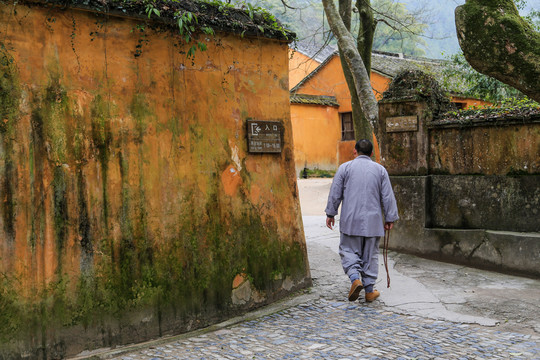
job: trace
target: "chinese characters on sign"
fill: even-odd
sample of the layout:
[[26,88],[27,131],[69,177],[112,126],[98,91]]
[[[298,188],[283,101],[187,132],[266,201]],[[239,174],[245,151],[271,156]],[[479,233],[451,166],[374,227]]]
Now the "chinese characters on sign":
[[276,121],[269,121],[247,120],[248,153],[281,153],[281,134],[282,126],[280,122]]
[[418,120],[417,116],[400,116],[398,117],[390,117],[386,119],[386,133],[393,132],[417,131],[418,131]]

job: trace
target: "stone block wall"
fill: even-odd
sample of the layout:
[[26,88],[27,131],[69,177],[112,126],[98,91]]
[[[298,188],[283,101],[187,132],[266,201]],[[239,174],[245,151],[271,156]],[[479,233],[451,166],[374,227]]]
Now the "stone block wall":
[[[393,249],[442,260],[536,277],[540,276],[540,177],[538,171],[540,164],[540,122],[537,114],[518,119],[503,117],[465,121],[460,119],[440,120],[430,118],[428,103],[409,100],[395,101],[387,100],[380,103],[380,115],[379,134],[383,164],[388,169],[397,199],[400,217],[392,236],[390,245]],[[419,123],[417,129],[392,132],[385,131],[388,118],[416,117]]]
[[[455,176],[427,175],[429,176],[391,176],[391,180],[397,200],[400,218],[391,234],[390,248],[396,250],[430,258],[500,271],[536,277],[540,276],[540,233],[538,229],[537,212],[538,206],[527,211],[523,208],[520,214],[512,214],[511,206],[502,211],[500,206],[491,206],[493,202],[504,204],[505,200],[486,195],[483,189],[477,187],[468,192],[461,191],[472,183],[490,187],[500,185],[499,190],[505,193],[513,193],[515,204],[522,202],[537,202],[539,198],[538,189],[530,194],[520,178],[501,183],[499,177]],[[540,183],[540,176],[528,176],[526,182]]]
[[499,116],[487,119],[463,122],[458,120],[450,121],[434,121],[429,124],[429,165],[430,173],[447,174],[511,175],[540,174],[540,115],[532,115],[520,118]]

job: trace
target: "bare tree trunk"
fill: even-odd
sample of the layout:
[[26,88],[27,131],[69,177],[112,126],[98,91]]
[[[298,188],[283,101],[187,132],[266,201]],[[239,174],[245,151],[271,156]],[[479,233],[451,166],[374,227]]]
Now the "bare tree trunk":
[[357,46],[369,76],[371,71],[371,59],[373,43],[375,32],[375,23],[373,13],[371,6],[370,0],[357,0],[356,6],[359,11],[360,23],[357,40]]
[[[347,84],[350,92],[351,98],[352,116],[355,136],[356,140],[363,139],[370,139],[372,136],[372,127],[364,115],[360,103],[353,76],[348,66],[344,56],[340,56],[340,60]],[[339,0],[339,13],[348,31],[350,31],[351,25],[351,12],[352,14],[351,0]],[[342,53],[342,49],[338,46],[340,53]],[[367,71],[369,76],[370,71]]]
[[322,0],[326,15],[331,29],[334,35],[337,39],[340,50],[340,55],[344,58],[348,68],[352,75],[354,82],[354,87],[357,93],[361,108],[367,119],[370,127],[369,138],[378,120],[378,108],[377,101],[371,87],[369,76],[355,43],[354,39],[348,30],[341,17],[335,7],[333,0]]
[[482,73],[497,79],[519,90],[536,101],[540,101],[540,34],[521,18],[512,0],[467,0],[465,5],[457,7],[455,11],[456,28],[459,42],[466,59],[473,68]]

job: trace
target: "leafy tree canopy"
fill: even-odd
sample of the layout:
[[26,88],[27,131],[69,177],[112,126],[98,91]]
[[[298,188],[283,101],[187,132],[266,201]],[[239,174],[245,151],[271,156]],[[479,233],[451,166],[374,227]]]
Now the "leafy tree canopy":
[[496,103],[508,98],[524,99],[525,95],[518,90],[491,77],[480,73],[473,69],[466,60],[462,52],[449,57],[449,64],[443,69],[442,76],[443,74],[442,83],[445,88],[461,89],[462,94],[475,98],[479,98],[491,102]]

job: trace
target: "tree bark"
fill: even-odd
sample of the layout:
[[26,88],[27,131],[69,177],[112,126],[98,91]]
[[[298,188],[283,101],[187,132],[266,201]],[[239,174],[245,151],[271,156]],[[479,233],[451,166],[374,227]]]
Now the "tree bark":
[[473,68],[479,72],[497,79],[521,91],[532,99],[540,102],[540,34],[534,30],[526,21],[521,18],[512,0],[467,0],[465,4],[456,8],[455,13],[456,26],[459,43],[466,59]]
[[354,39],[346,27],[334,4],[333,0],[322,0],[326,15],[331,29],[334,35],[337,39],[340,50],[340,54],[345,60],[350,70],[354,80],[354,87],[357,93],[361,108],[370,124],[372,132],[378,121],[378,106],[377,101],[371,87],[369,76],[355,43]]
[[371,71],[371,60],[372,50],[375,32],[375,23],[370,0],[357,0],[356,6],[359,11],[360,23],[357,40],[357,46],[369,76]]
[[[364,115],[360,103],[353,76],[348,66],[344,56],[340,56],[341,64],[351,97],[352,116],[354,129],[355,138],[357,141],[361,139],[371,139],[373,130],[371,125]],[[350,0],[339,0],[339,13],[347,30],[350,32],[351,25],[352,1]],[[340,54],[343,53],[342,49],[338,46]],[[369,76],[370,72],[371,71],[367,70]]]

